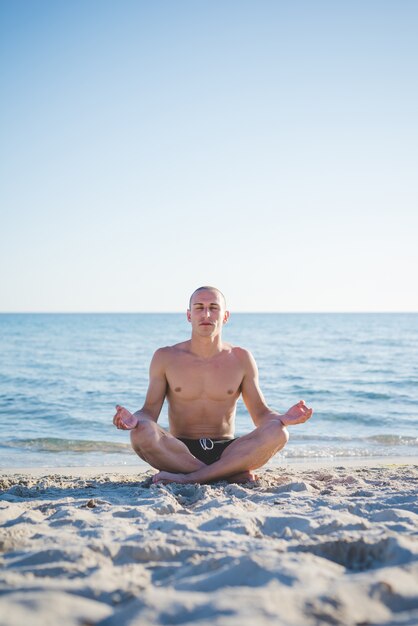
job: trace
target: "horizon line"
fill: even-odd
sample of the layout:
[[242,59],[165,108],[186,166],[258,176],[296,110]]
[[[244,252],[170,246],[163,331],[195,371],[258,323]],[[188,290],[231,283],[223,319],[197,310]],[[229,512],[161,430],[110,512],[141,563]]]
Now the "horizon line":
[[[58,310],[44,311],[38,311],[0,311],[0,315],[149,315],[168,314],[170,315],[185,314],[187,310],[173,311],[82,311],[62,311]],[[292,310],[273,311],[253,310],[238,310],[234,311],[230,311],[232,315],[241,314],[325,314],[342,314],[346,315],[353,314],[418,314],[418,310],[356,310],[352,311],[342,310],[312,310],[308,311]]]

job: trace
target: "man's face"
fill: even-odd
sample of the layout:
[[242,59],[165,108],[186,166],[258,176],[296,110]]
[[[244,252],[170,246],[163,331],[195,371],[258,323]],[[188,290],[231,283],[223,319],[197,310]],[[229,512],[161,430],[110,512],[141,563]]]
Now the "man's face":
[[220,334],[223,325],[227,320],[229,316],[229,312],[225,310],[223,298],[221,294],[214,290],[200,290],[192,296],[191,307],[187,312],[187,320],[191,322],[193,331],[201,336],[212,336]]

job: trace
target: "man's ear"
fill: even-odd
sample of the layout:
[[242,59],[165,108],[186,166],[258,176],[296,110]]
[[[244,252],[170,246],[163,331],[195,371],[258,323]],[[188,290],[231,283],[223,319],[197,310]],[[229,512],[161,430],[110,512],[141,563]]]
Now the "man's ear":
[[225,311],[223,321],[224,324],[228,321],[230,316],[230,312],[229,311]]
[[187,317],[188,322],[191,322],[191,313],[190,309],[187,309],[186,315]]

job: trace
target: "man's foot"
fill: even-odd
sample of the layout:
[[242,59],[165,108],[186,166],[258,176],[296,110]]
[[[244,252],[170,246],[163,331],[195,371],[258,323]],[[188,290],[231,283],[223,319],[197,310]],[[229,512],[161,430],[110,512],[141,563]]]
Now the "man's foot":
[[197,482],[195,481],[187,481],[187,474],[174,473],[163,471],[161,471],[153,476],[152,481],[155,484],[161,483],[162,484],[166,484],[175,482],[178,483]]
[[235,483],[239,484],[246,483],[252,483],[257,481],[258,477],[254,472],[250,471],[246,471],[227,477],[226,480],[230,483]]
[[[188,474],[173,473],[169,472],[161,471],[153,476],[152,481],[154,484],[182,483],[180,484],[191,483],[197,483],[200,482],[189,478]],[[209,482],[217,482],[222,480],[226,480],[230,483],[240,483],[255,482],[258,478],[252,471],[244,471],[224,478],[220,478]]]

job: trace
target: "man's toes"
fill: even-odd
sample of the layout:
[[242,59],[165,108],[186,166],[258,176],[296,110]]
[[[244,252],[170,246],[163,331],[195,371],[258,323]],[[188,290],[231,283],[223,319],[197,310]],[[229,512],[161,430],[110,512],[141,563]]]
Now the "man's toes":
[[228,477],[228,482],[233,483],[246,483],[250,482],[250,483],[254,482],[258,479],[257,475],[250,471],[245,471]]
[[153,479],[153,483],[159,483],[166,484],[172,482],[181,482],[177,479],[179,479],[180,475],[174,474],[167,472],[161,471],[154,475],[152,481]]

